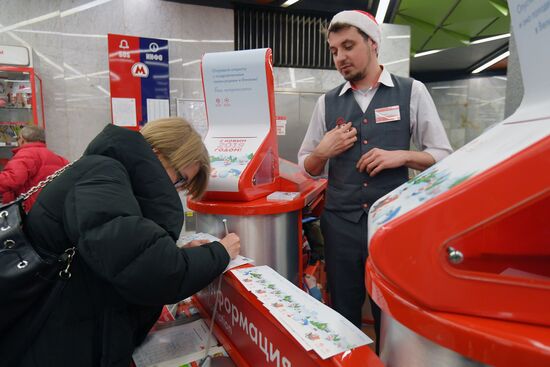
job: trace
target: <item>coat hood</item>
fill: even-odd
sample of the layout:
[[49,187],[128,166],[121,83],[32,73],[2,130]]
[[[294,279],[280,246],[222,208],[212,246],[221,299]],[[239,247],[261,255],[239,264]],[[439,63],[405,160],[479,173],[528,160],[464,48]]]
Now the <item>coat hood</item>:
[[138,132],[108,124],[92,141],[85,150],[84,155],[101,155],[117,160],[125,167],[129,175],[133,190],[144,217],[152,220],[165,229],[176,242],[179,237],[183,223],[183,207],[179,196],[163,166],[144,137]]

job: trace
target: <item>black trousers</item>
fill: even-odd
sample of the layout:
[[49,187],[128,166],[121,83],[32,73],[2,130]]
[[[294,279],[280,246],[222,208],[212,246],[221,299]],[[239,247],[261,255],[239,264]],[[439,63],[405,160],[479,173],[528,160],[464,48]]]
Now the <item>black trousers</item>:
[[[368,255],[368,230],[367,215],[363,214],[357,223],[346,220],[334,212],[325,209],[321,217],[321,227],[325,244],[325,259],[328,287],[330,293],[331,307],[355,325],[360,328],[362,324],[362,307],[366,299],[365,272],[365,266]],[[371,301],[371,308],[375,323],[376,343],[377,354],[379,349],[380,329],[381,320],[379,307]]]

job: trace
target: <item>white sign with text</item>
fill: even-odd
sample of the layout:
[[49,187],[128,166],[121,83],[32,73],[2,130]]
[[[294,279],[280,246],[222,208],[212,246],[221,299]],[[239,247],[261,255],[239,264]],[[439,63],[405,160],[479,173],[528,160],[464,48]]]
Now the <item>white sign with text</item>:
[[218,191],[237,192],[239,179],[248,164],[269,132],[270,128],[270,113],[266,72],[266,57],[267,49],[252,50],[212,53],[203,55],[202,68],[205,98],[208,118],[208,132],[205,138],[205,143],[210,155],[212,169],[208,191]]

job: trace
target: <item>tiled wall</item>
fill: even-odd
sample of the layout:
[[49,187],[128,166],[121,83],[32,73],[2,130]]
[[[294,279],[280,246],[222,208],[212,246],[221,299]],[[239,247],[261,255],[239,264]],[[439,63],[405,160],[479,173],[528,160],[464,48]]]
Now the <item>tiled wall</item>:
[[452,146],[457,149],[481,134],[486,129],[492,125],[504,119],[504,112],[506,89],[506,77],[498,76],[494,77],[484,77],[446,82],[426,83],[432,96]]
[[[47,138],[48,144],[55,151],[71,159],[78,158],[89,142],[111,119],[109,97],[107,34],[111,33],[169,39],[171,102],[176,98],[202,98],[199,63],[195,62],[206,52],[233,50],[233,10],[190,5],[158,0],[114,0],[108,1],[72,0],[3,0],[0,11],[0,44],[29,46],[38,53],[39,72],[43,82]],[[1,29],[21,22],[27,23],[14,29]],[[78,8],[86,4],[99,4],[87,9]],[[176,103],[170,103],[173,109]]]

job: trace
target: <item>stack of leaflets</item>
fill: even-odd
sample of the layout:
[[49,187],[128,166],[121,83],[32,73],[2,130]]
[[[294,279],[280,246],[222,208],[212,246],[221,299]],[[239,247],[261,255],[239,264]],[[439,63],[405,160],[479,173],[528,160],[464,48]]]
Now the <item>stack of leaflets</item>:
[[294,200],[300,196],[300,192],[289,192],[275,191],[267,196],[266,199],[268,201],[290,201]]
[[[136,367],[162,367],[187,366],[191,367],[198,366],[199,361],[205,357],[205,351],[209,332],[208,325],[201,319],[181,325],[178,325],[151,332],[143,343],[134,351],[133,358]],[[209,355],[214,356],[228,356],[223,347],[218,345],[217,341],[212,334],[211,339],[212,346],[209,350]]]
[[353,348],[372,343],[372,340],[359,329],[338,313],[301,290],[268,266],[258,266],[231,270],[244,287],[255,295],[270,312],[306,350],[314,350],[323,360]]

